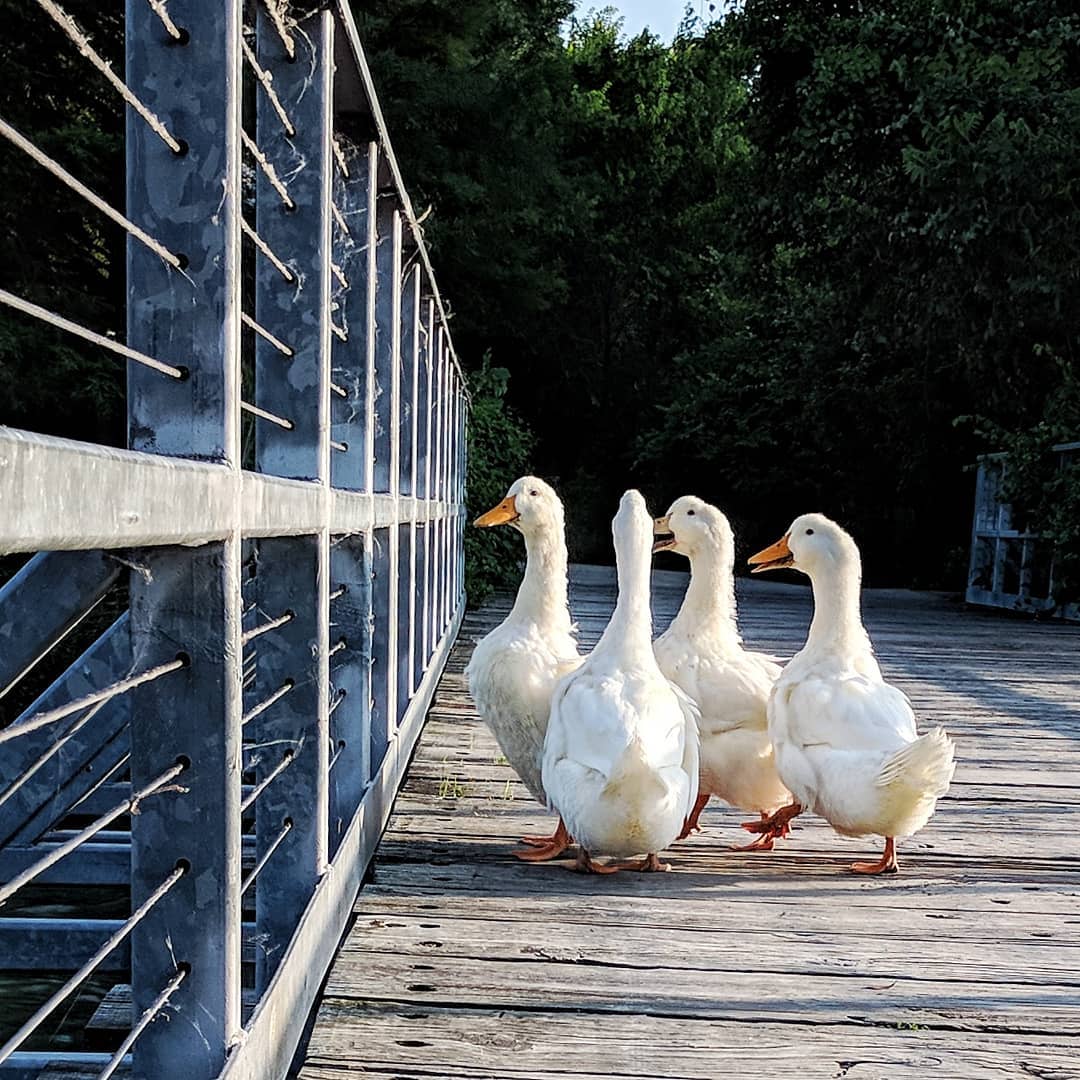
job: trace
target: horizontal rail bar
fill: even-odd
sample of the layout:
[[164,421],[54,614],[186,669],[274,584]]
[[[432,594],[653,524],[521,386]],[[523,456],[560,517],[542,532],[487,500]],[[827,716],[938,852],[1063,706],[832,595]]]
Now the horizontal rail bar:
[[163,362],[102,335],[36,304],[35,304],[0,288],[0,302],[21,312],[117,354],[177,379],[183,378],[185,373],[184,369]]
[[286,207],[291,210],[295,208],[295,203],[289,193],[287,188],[278,176],[273,164],[269,161],[252,138],[247,133],[241,129],[241,141],[260,167],[267,179]]
[[96,1080],[109,1080],[124,1061],[131,1048],[143,1031],[155,1018],[186,977],[190,969],[182,965],[154,1000],[144,1011],[100,1074]]
[[73,191],[175,268],[182,269],[183,265],[181,259],[90,189],[6,121],[0,118],[0,135],[6,138]]
[[285,1073],[327,969],[337,949],[337,935],[325,933],[327,926],[343,926],[387,819],[400,783],[461,622],[464,609],[459,605],[431,658],[425,674],[386,751],[382,768],[369,786],[340,843],[329,872],[323,875],[276,972],[246,1027],[246,1036],[226,1061],[220,1080],[260,1080]]
[[292,818],[287,818],[278,834],[274,839],[249,873],[243,880],[240,887],[240,895],[244,895],[255,881],[273,854],[282,843],[293,826]]
[[295,759],[295,754],[291,750],[285,752],[281,760],[249,793],[242,801],[240,806],[241,814],[245,813],[257,800],[262,793],[269,785],[275,779],[291,765]]
[[246,645],[252,640],[291,621],[295,616],[295,612],[288,610],[280,616],[259,625],[243,633],[241,637],[242,644]]
[[4,1062],[37,1028],[48,1015],[79,986],[132,931],[152,909],[159,900],[176,884],[186,871],[186,865],[178,865],[132,914],[115,933],[110,936],[87,962],[76,972],[42,1005],[21,1026],[0,1049],[0,1063]]
[[107,700],[186,666],[188,662],[184,657],[177,659],[148,670],[137,675],[115,682],[104,688],[61,706],[33,716],[20,723],[14,724],[0,731],[0,743],[32,732],[74,714],[82,709]]
[[273,85],[271,74],[260,66],[252,49],[241,35],[241,45],[244,56],[258,81],[262,86],[287,135],[292,138],[296,133],[296,129],[288,115]]
[[241,218],[241,231],[247,236],[278,271],[286,281],[291,283],[295,281],[295,276],[288,266],[283,262],[247,221]]
[[78,50],[109,82],[112,86],[174,153],[181,154],[185,148],[164,125],[116,74],[109,63],[102,58],[90,44],[88,39],[72,18],[51,0],[37,0],[38,4],[54,21],[76,46]]
[[168,34],[176,41],[181,41],[183,38],[183,34],[172,19],[168,11],[166,0],[147,0],[150,7],[161,21]]
[[295,685],[293,680],[289,679],[262,701],[243,714],[241,724],[245,725],[260,715],[293,689]]
[[421,523],[458,515],[458,503],[327,489],[325,485],[247,472],[239,473],[221,464],[186,460],[92,445],[0,427],[0,554],[23,551],[134,547],[167,544],[193,545],[224,539],[238,531],[250,537],[314,534],[329,526],[332,535],[352,534],[413,520]]
[[241,321],[285,356],[291,358],[295,355],[294,350],[283,342],[249,315],[242,311]]
[[187,766],[179,763],[161,774],[130,797],[118,804],[64,842],[54,847],[37,862],[0,887],[0,905],[26,884],[40,875],[51,866],[91,839],[114,821],[125,814],[137,812],[140,801],[164,790]]
[[[59,1068],[71,1071],[72,1078],[82,1075],[91,1075],[93,1070],[102,1068],[107,1062],[110,1055],[104,1052],[40,1051],[22,1051],[12,1054],[0,1067],[0,1080],[36,1080],[48,1070]],[[61,1072],[60,1076],[68,1076],[68,1072]]]

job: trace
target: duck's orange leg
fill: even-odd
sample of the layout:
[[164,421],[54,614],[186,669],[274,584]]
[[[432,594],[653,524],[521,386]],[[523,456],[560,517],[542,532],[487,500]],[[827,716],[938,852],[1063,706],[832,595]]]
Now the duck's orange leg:
[[747,845],[735,848],[738,850],[772,850],[774,840],[786,837],[790,832],[790,821],[802,811],[803,807],[796,800],[789,804],[778,809],[770,815],[762,813],[759,821],[742,822],[742,829],[759,834],[758,838]]
[[671,870],[671,864],[661,861],[656,853],[650,853],[644,859],[620,865],[622,869],[629,869],[641,872],[665,872]]
[[526,836],[522,838],[522,842],[530,846],[523,850],[516,850],[512,853],[524,861],[541,862],[556,858],[565,852],[573,842],[561,817],[556,830],[550,837],[538,837]]
[[677,839],[679,840],[684,839],[693,834],[701,831],[698,822],[701,814],[710,797],[710,793],[699,793],[694,805],[684,824],[683,828]]
[[584,848],[579,845],[578,854],[573,869],[578,872],[584,873],[607,874],[615,873],[621,868],[616,864],[606,865],[595,862]]
[[895,850],[895,841],[893,837],[886,837],[885,842],[884,852],[881,858],[874,862],[856,862],[851,865],[852,872],[871,875],[898,873],[899,868]]

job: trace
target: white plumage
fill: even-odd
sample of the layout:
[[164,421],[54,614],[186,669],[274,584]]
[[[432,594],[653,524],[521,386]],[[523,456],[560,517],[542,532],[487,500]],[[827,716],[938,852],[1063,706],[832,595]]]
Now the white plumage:
[[798,517],[781,541],[750,559],[757,571],[792,566],[811,577],[816,608],[806,645],[787,665],[777,682],[769,704],[769,727],[780,775],[798,805],[816,811],[845,836],[880,835],[886,838],[885,855],[876,863],[856,863],[852,869],[870,873],[896,870],[894,838],[914,834],[926,824],[949,786],[955,768],[953,743],[940,727],[920,737],[907,696],[884,681],[861,620],[859,605],[861,569],[859,552],[850,535],[820,513]]
[[579,869],[605,869],[592,861],[589,853],[623,856],[646,853],[639,869],[662,869],[655,855],[677,838],[696,798],[698,781],[698,740],[694,705],[661,673],[652,651],[649,583],[652,524],[640,494],[633,490],[624,495],[613,523],[619,590],[616,609],[596,648],[577,671],[563,679],[553,696],[543,759],[543,782],[552,803],[581,847]]
[[[685,495],[672,504],[666,516],[655,521],[658,538],[653,550],[670,550],[686,556],[691,563],[691,580],[679,612],[666,632],[653,645],[661,671],[694,701],[700,712],[701,761],[699,795],[686,829],[692,831],[709,796],[715,796],[742,810],[770,813],[788,801],[789,794],[778,776],[768,730],[767,704],[773,686],[782,669],[770,658],[744,649],[737,629],[734,587],[734,536],[727,518],[719,509],[697,498]],[[749,846],[768,847],[772,843],[766,839]]]
[[[477,644],[466,670],[469,687],[479,713],[492,731],[505,757],[537,800],[548,806],[541,775],[541,762],[552,694],[558,680],[581,664],[567,603],[567,561],[562,504],[554,490],[543,481],[529,475],[514,482],[502,503],[476,520],[479,526],[510,524],[523,534],[526,546],[526,569],[513,608],[505,620]],[[526,837],[535,850],[517,853],[531,861],[556,857],[570,841],[561,827],[548,841]]]

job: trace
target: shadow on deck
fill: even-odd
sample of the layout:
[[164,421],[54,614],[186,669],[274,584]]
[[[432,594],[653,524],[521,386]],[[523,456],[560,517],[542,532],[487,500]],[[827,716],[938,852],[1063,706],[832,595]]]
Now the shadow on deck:
[[[583,877],[568,872],[568,862],[527,867],[509,856],[512,840],[552,824],[508,768],[466,693],[463,671],[474,642],[505,614],[505,597],[467,618],[376,859],[373,882],[360,893],[351,930],[330,974],[300,1076],[302,1080],[419,1078],[700,1078],[724,1076],[895,1078],[1018,1076],[1080,1079],[1080,758],[1080,629],[969,612],[938,595],[868,590],[864,610],[885,671],[912,697],[922,727],[941,722],[957,737],[959,766],[951,792],[926,830],[900,846],[902,874],[892,879],[856,879],[845,870],[852,858],[871,853],[876,842],[843,840],[817,819],[800,820],[790,841],[772,854],[734,853],[740,814],[714,804],[705,812],[705,832],[671,850],[672,874]],[[741,629],[748,644],[788,657],[803,641],[811,605],[807,589],[754,580],[741,583]],[[576,567],[571,600],[584,649],[598,638],[615,598],[610,570]],[[659,573],[653,586],[657,628],[671,620],[686,580],[681,574]]]

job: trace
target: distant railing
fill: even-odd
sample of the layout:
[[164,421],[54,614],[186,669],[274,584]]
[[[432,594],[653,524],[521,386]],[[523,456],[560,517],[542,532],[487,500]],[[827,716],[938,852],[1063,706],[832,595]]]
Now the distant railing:
[[[467,397],[423,238],[401,179],[347,1],[327,3],[295,22],[280,0],[126,0],[126,73],[122,83],[53,0],[36,2],[127,103],[127,208],[111,208],[8,124],[1,133],[127,232],[127,337],[124,345],[5,292],[0,302],[127,358],[129,448],[120,450],[0,428],[0,553],[38,552],[0,591],[0,693],[7,692],[127,575],[129,607],[0,737],[0,902],[31,882],[130,886],[130,916],[115,919],[0,917],[0,969],[75,972],[0,1049],[0,1077],[33,1077],[54,1061],[106,1078],[119,1068],[143,1080],[283,1077],[385,820],[464,609],[462,540]],[[66,1054],[22,1047],[90,973],[130,969],[132,1028],[114,1052]]]
[[[992,454],[983,457],[978,465],[971,551],[966,599],[970,603],[1021,611],[1054,612],[1068,619],[1080,619],[1080,604],[1065,605],[1059,611],[1054,596],[1055,583],[1053,556],[1049,543],[1037,533],[1020,527],[1014,519],[1013,507],[1002,496],[1007,465],[1004,454]],[[1069,443],[1052,447],[1060,467],[1080,461],[1080,443]]]

